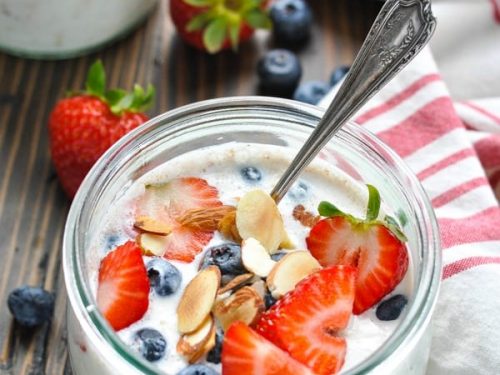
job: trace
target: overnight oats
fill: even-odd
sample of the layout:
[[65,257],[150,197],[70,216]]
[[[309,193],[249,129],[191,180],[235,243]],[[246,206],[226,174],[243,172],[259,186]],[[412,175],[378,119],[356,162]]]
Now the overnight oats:
[[[66,227],[85,237],[84,256],[73,260],[84,285],[77,285],[89,300],[75,301],[87,307],[69,310],[70,351],[73,368],[77,374],[93,372],[106,373],[225,374],[318,374],[378,372],[383,373],[424,373],[429,347],[429,321],[436,294],[439,273],[436,238],[423,238],[421,230],[434,237],[432,215],[425,227],[423,214],[403,202],[408,186],[399,188],[380,175],[375,162],[370,170],[360,155],[342,155],[348,148],[326,146],[277,206],[269,193],[292,159],[301,141],[302,124],[293,125],[299,116],[311,117],[311,110],[272,102],[260,122],[268,126],[245,128],[244,116],[258,117],[259,105],[243,111],[244,99],[234,99],[234,116],[220,100],[203,113],[198,113],[195,105],[170,116],[171,127],[189,125],[194,131],[178,132],[169,146],[167,136],[160,143],[155,120],[131,136],[129,157],[137,162],[126,176],[94,182],[90,189],[101,188],[87,218],[91,231],[71,226],[73,207]],[[112,162],[101,170],[98,180],[109,170],[128,168],[119,158],[125,151],[116,147],[105,156]],[[268,117],[271,112],[277,122],[290,122],[290,129],[281,128]],[[68,288],[72,289],[73,274],[68,275],[66,251],[65,266]],[[190,109],[200,128],[190,122]],[[219,108],[225,117],[214,116]],[[422,281],[426,282],[428,290],[422,290]],[[404,182],[418,189],[409,179]]]

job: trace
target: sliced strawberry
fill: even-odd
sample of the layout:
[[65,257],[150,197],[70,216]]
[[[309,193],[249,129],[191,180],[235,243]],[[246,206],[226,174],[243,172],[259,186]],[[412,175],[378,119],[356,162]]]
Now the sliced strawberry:
[[216,188],[209,185],[204,179],[192,177],[176,178],[164,184],[146,186],[146,192],[137,202],[136,216],[145,215],[164,222],[172,228],[172,232],[167,237],[164,257],[168,259],[191,262],[195,257],[209,242],[213,236],[213,231],[201,231],[185,227],[179,224],[178,219],[188,210],[201,208],[216,207],[222,205],[218,198],[218,192]]
[[225,335],[222,350],[222,374],[227,375],[311,375],[314,373],[303,365],[292,358],[286,353],[258,334],[242,322],[235,322],[230,326]]
[[129,241],[109,253],[102,259],[99,270],[97,293],[97,304],[100,310],[112,327],[116,330],[122,329],[137,321],[144,315],[148,308],[150,286],[146,268],[144,264],[139,246],[134,241]]
[[285,295],[270,309],[262,315],[256,326],[256,331],[287,352],[295,359],[306,365],[318,374],[331,374],[339,371],[344,362],[346,351],[346,340],[337,333],[348,325],[352,310],[356,270],[349,266],[333,266],[319,271],[309,276],[297,284],[296,288]]
[[380,203],[378,192],[371,191],[368,212],[366,220],[358,219],[339,211],[332,204],[321,203],[319,210],[322,216],[329,216],[327,212],[330,208],[335,216],[319,221],[311,230],[309,235],[306,239],[307,246],[312,255],[324,266],[339,265],[350,265],[358,268],[354,306],[353,314],[360,314],[376,304],[396,287],[403,278],[408,268],[408,252],[403,242],[404,236],[393,221],[386,218],[386,223],[377,220]]

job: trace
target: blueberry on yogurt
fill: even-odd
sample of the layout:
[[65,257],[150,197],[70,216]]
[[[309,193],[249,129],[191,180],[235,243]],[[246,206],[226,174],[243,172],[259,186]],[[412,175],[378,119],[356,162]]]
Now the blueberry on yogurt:
[[308,192],[309,189],[307,184],[301,181],[292,186],[288,194],[294,201],[300,202],[304,200],[307,196]]
[[217,328],[215,341],[215,345],[207,355],[207,358],[206,356],[207,361],[215,364],[219,364],[221,362],[222,346],[224,335],[223,331],[219,328]]
[[161,333],[154,329],[148,328],[143,328],[136,332],[133,338],[133,342],[132,346],[146,359],[151,362],[157,361],[163,357],[165,353],[167,346],[166,340]]
[[377,307],[376,311],[376,315],[379,320],[386,321],[390,321],[398,319],[402,311],[406,305],[408,301],[406,297],[401,294],[397,294],[381,302]]
[[247,181],[255,183],[256,182],[260,181],[262,178],[262,174],[260,170],[255,167],[251,166],[249,166],[241,168],[240,173],[243,178]]
[[283,257],[289,253],[290,252],[284,251],[279,251],[271,255],[271,259],[277,262],[283,258]]
[[200,364],[196,364],[187,367],[180,371],[177,375],[219,375],[218,372],[211,368],[205,365]]
[[176,292],[181,284],[182,276],[178,269],[168,261],[162,258],[154,258],[147,263],[146,267],[151,287],[158,296],[167,296]]
[[242,263],[241,254],[241,246],[235,243],[225,243],[214,246],[207,249],[200,265],[200,269],[202,269],[212,265],[219,267],[222,275],[238,275],[246,272],[246,271]]

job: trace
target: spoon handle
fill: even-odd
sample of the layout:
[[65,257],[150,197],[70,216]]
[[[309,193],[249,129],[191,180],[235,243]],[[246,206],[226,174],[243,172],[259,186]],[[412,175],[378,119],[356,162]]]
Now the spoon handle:
[[430,39],[437,24],[432,14],[430,0],[388,0],[381,9],[345,79],[335,97],[312,133],[274,188],[271,195],[276,202],[280,201],[305,167],[310,163],[321,149],[332,137],[341,126],[381,88],[395,76],[426,44]]

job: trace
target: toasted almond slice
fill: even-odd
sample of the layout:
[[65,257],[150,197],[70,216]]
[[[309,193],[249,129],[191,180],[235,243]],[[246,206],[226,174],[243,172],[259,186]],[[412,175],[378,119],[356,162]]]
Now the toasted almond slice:
[[194,363],[202,356],[211,350],[209,341],[213,341],[215,345],[215,336],[216,330],[213,317],[209,314],[199,328],[194,332],[182,335],[179,340],[176,348],[178,353],[185,357],[189,363]]
[[238,230],[236,226],[236,211],[231,211],[224,216],[219,222],[218,229],[222,234],[225,238],[231,239],[238,243],[241,243],[242,239],[239,234]]
[[177,307],[178,329],[181,333],[187,333],[195,331],[203,322],[209,314],[213,306],[220,284],[221,278],[220,269],[216,266],[210,266],[198,272],[198,273],[189,283],[184,290],[183,294]]
[[300,204],[293,208],[292,216],[304,226],[312,228],[321,218],[319,215],[316,215],[311,212],[307,211],[303,205]]
[[150,233],[141,233],[136,237],[136,241],[142,250],[144,255],[153,256],[163,256],[168,245],[166,244],[168,236],[152,234]]
[[251,286],[260,296],[260,297],[264,299],[266,292],[266,285],[264,281],[260,279],[259,280],[254,282]]
[[245,286],[237,291],[226,299],[217,301],[214,307],[213,312],[216,318],[220,323],[224,331],[235,321],[241,321],[251,326],[251,325],[255,324],[262,313],[265,309],[265,305],[263,300],[257,292],[252,287]]
[[189,210],[180,217],[178,221],[181,225],[189,227],[196,230],[207,231],[213,231],[218,229],[219,223],[222,219],[226,215],[231,212],[235,212],[236,208],[233,206],[224,205],[215,207],[199,208]]
[[172,230],[170,226],[160,221],[154,219],[148,216],[140,216],[136,218],[133,226],[137,229],[148,233],[165,236],[172,232]]
[[284,294],[293,289],[298,282],[307,276],[320,269],[321,269],[321,266],[315,258],[307,251],[296,251],[284,256],[276,265],[270,273],[266,281],[268,289],[269,289],[273,297],[278,298],[282,297]]
[[245,273],[247,274],[242,274],[237,276],[231,280],[223,287],[219,289],[218,294],[220,295],[232,290],[244,284],[249,281],[253,278],[253,274],[251,273]]
[[268,193],[257,189],[247,193],[242,197],[238,203],[236,214],[236,225],[239,233],[243,240],[250,238],[256,238],[264,247],[271,254],[277,251],[280,245],[287,237],[282,218],[277,206],[275,202]]
[[249,271],[261,277],[267,277],[273,268],[275,266],[276,262],[272,260],[269,254],[259,241],[253,238],[249,238],[244,240],[242,244],[241,251],[242,262],[245,268]]

